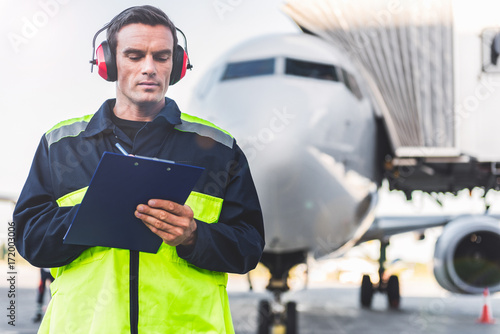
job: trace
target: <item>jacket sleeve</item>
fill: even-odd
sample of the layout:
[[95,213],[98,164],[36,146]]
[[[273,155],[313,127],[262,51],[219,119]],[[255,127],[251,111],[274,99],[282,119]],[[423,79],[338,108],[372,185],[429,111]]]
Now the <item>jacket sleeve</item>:
[[16,228],[15,244],[20,255],[33,265],[39,267],[58,267],[69,263],[81,254],[88,247],[63,244],[63,238],[71,223],[79,206],[69,207],[59,207],[54,196],[50,168],[49,151],[46,139],[42,137],[34,158],[28,177],[16,205],[13,217]]
[[244,274],[254,268],[258,263],[262,254],[265,243],[262,213],[257,194],[247,161],[243,153],[235,143],[235,163],[234,173],[230,173],[230,179],[226,187],[223,205],[218,223],[212,225],[197,220],[197,239],[193,247],[177,246],[177,252],[180,257],[201,268],[216,271]]

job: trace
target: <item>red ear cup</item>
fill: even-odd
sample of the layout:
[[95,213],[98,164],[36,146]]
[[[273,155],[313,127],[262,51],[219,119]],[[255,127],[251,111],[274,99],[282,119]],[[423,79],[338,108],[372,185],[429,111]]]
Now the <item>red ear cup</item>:
[[107,41],[103,41],[99,46],[96,51],[96,56],[95,63],[98,67],[98,72],[101,77],[108,81],[112,82],[117,80],[117,70],[115,58],[111,50]]
[[183,78],[186,73],[187,68],[189,67],[188,60],[188,56],[184,49],[179,45],[177,45],[174,50],[172,70],[171,72],[169,85],[173,85]]

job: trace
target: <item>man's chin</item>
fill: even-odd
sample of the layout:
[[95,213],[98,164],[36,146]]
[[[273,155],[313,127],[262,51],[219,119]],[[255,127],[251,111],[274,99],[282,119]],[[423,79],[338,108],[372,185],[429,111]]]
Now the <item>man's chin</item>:
[[154,106],[164,103],[165,99],[165,97],[163,96],[155,96],[157,97],[144,98],[136,99],[134,102],[139,106],[143,107]]

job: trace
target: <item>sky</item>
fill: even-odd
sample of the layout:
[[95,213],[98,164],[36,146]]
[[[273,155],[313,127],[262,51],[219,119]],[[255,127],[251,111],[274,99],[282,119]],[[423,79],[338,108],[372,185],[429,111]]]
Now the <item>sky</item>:
[[[115,84],[107,82],[98,76],[96,69],[91,74],[89,61],[92,56],[92,40],[95,33],[121,11],[134,5],[149,4],[162,8],[171,19],[187,36],[189,56],[194,68],[178,83],[167,91],[167,96],[176,100],[182,110],[186,113],[190,94],[197,82],[216,59],[239,43],[253,37],[269,33],[298,31],[297,25],[280,10],[283,0],[218,0],[148,1],[44,0],[0,0],[0,59],[3,66],[3,78],[0,82],[1,97],[0,102],[0,139],[2,154],[0,169],[0,196],[18,197],[27,176],[35,150],[43,133],[62,120],[94,113],[105,100],[115,96]],[[97,46],[105,37],[105,31],[97,37]]]

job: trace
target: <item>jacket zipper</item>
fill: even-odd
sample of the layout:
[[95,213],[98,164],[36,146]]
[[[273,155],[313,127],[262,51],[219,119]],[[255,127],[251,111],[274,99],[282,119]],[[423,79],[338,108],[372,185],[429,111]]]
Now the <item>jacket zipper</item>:
[[130,250],[130,269],[129,273],[130,277],[129,288],[130,310],[130,322],[131,334],[138,334],[138,327],[139,305],[139,293],[138,289],[139,275],[139,252]]

